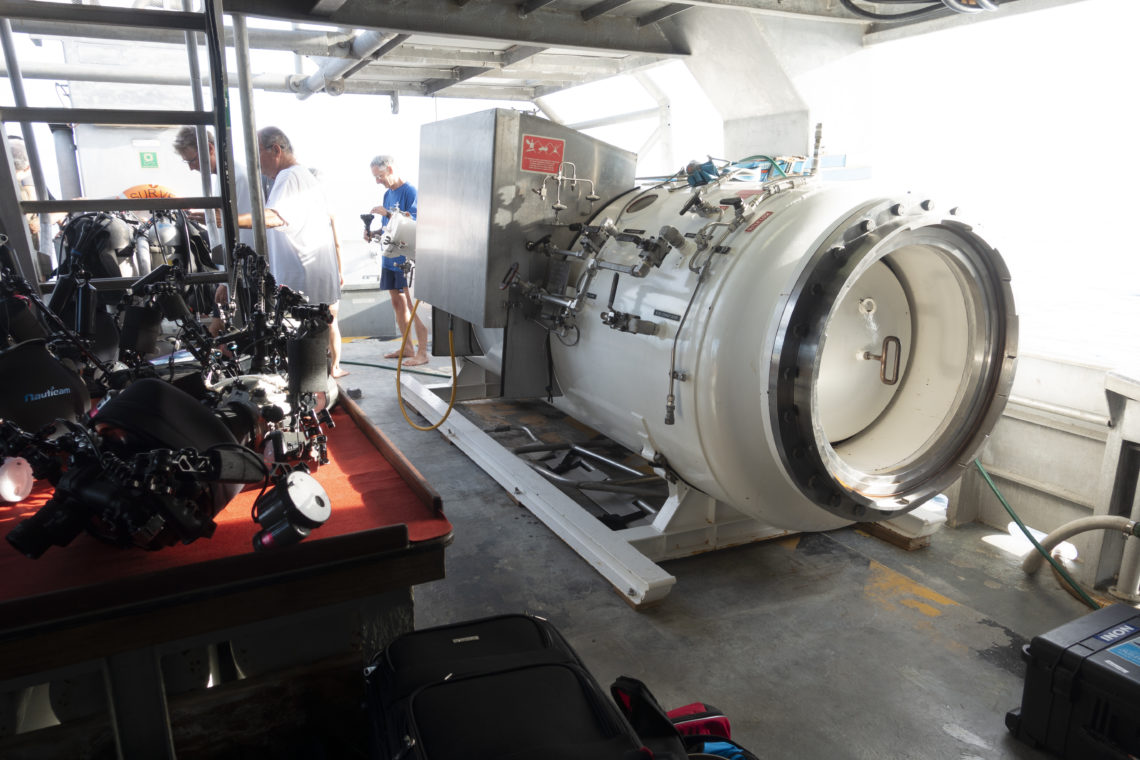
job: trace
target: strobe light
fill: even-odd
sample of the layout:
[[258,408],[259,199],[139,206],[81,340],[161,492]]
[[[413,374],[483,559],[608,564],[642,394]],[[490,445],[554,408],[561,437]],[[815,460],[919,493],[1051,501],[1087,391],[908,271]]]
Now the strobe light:
[[297,543],[309,535],[311,531],[326,522],[331,513],[331,501],[320,483],[311,474],[297,469],[277,481],[275,487],[258,499],[254,507],[254,517],[263,528],[253,538],[253,548],[259,551]]
[[19,457],[4,457],[0,469],[0,500],[13,503],[20,502],[30,494],[33,489],[35,480],[31,466],[26,459]]

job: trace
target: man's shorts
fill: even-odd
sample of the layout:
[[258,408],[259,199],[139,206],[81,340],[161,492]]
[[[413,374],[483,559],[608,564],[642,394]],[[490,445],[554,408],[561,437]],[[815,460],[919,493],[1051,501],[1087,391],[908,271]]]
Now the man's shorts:
[[398,265],[406,261],[406,257],[401,256],[397,257],[381,257],[382,269],[380,281],[380,290],[401,290],[408,287],[408,282],[405,273]]

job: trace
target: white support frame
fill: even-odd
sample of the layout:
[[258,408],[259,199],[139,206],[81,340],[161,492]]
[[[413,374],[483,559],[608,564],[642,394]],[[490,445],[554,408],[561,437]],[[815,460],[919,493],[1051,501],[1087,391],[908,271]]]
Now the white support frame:
[[[668,594],[677,579],[655,563],[723,548],[789,535],[787,531],[766,526],[680,482],[669,483],[669,496],[651,524],[613,531],[520,458],[455,410],[437,430],[496,481],[599,572],[632,607],[641,608],[659,602]],[[447,405],[439,394],[450,395],[450,384],[425,385],[405,374],[401,379],[404,401],[433,421],[447,412]]]
[[653,562],[658,562],[690,556],[701,553],[789,535],[789,531],[768,526],[681,482],[669,482],[669,495],[652,524],[630,527],[616,533]]
[[[580,555],[592,564],[632,606],[641,607],[659,601],[665,597],[676,580],[585,511],[573,500],[471,422],[456,411],[437,429],[510,493],[511,497],[528,509]],[[430,419],[439,419],[447,410],[447,406],[430,387],[405,374],[401,379],[404,400]]]

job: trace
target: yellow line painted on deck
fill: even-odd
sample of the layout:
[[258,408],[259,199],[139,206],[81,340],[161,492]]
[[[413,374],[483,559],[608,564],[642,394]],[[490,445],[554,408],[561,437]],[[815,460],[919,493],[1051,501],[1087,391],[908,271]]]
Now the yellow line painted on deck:
[[870,574],[864,586],[864,596],[879,606],[892,611],[904,607],[914,610],[929,618],[938,617],[943,613],[943,607],[958,606],[958,603],[875,561],[870,562]]

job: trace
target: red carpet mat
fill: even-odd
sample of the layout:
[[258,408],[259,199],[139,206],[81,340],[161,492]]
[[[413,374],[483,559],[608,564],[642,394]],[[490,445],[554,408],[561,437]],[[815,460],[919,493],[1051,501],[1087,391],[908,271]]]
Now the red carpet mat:
[[[108,581],[244,554],[253,554],[252,538],[260,528],[251,518],[251,507],[260,490],[260,484],[238,495],[215,517],[218,527],[212,538],[166,547],[156,551],[112,546],[83,533],[66,547],[51,547],[40,559],[32,560],[19,553],[5,541],[0,542],[0,602],[98,584]],[[330,462],[313,473],[331,498],[332,512],[328,521],[305,539],[306,543],[390,525],[406,524],[410,543],[432,540],[451,534],[451,526],[438,507],[438,499],[425,495],[425,484],[410,482],[400,473],[409,467],[394,467],[349,415],[339,409],[333,414],[337,427],[327,430]],[[6,535],[19,521],[42,506],[52,494],[47,484],[18,505],[0,504],[0,535]],[[419,476],[412,471],[413,482]]]

